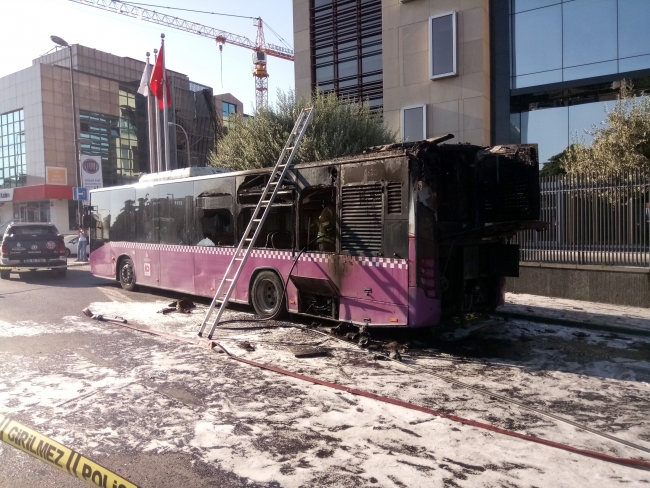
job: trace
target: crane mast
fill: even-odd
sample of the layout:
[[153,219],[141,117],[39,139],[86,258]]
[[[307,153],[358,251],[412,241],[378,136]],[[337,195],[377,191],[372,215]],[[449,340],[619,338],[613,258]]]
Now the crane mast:
[[225,43],[253,50],[253,75],[255,79],[256,110],[260,109],[268,104],[268,86],[267,55],[290,61],[294,61],[293,51],[287,48],[266,44],[263,29],[263,22],[261,17],[256,18],[257,34],[255,42],[244,36],[232,33],[180,18],[144,8],[117,0],[69,0],[75,3],[89,6],[179,30],[214,39],[221,48]]

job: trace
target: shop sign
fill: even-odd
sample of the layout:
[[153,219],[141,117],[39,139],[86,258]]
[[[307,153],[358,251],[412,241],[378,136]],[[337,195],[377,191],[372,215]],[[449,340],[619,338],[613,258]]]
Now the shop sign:
[[63,167],[54,167],[46,166],[46,184],[53,185],[67,185],[67,169]]
[[81,187],[90,190],[103,187],[102,166],[100,156],[81,155],[81,170],[82,178]]
[[11,201],[13,200],[14,188],[8,188],[6,189],[0,189],[0,202],[6,202]]

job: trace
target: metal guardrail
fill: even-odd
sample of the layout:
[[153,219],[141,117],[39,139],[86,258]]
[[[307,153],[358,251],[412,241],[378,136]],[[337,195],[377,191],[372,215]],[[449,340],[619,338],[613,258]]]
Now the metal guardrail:
[[548,230],[540,232],[529,230],[520,232],[514,241],[520,245],[520,261],[574,264],[650,267],[650,179],[639,172],[626,172],[607,176],[587,175],[569,175],[540,178],[540,220],[550,223]]

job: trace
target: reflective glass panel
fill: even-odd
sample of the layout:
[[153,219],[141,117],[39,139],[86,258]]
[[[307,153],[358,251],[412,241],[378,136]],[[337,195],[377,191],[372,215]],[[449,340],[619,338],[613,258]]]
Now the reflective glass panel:
[[591,64],[567,68],[563,69],[563,80],[568,81],[576,79],[580,79],[598,76],[614,73],[616,73],[618,68],[618,64],[616,60]]
[[611,109],[615,102],[612,101],[608,102],[597,102],[572,106],[569,107],[569,143],[582,142],[589,146],[593,141],[592,136],[585,131],[591,130],[593,125],[602,127],[601,122],[606,121],[606,116],[605,107],[607,106]]
[[650,54],[650,1],[646,0],[618,0],[618,30],[619,56],[622,58]]
[[514,40],[513,53],[513,75],[521,75],[559,69],[562,69],[562,5],[554,5],[513,15],[513,33]]
[[135,225],[136,221],[135,216],[135,188],[126,188],[128,189],[115,190],[111,192],[110,201],[110,211],[108,218],[110,229],[110,239],[113,241],[126,241],[131,242],[135,240]]
[[574,0],[563,4],[563,45],[564,67],[576,66],[617,59],[617,5],[616,0]]
[[25,145],[24,123],[22,121],[24,117],[22,109],[17,111],[11,112],[0,116],[0,188],[9,188],[25,186],[26,182]]
[[561,0],[512,0],[512,11],[516,13],[540,8],[545,7],[552,5],[561,3]]
[[362,72],[367,73],[375,71],[378,71],[382,69],[382,58],[381,53],[373,55],[367,56],[362,58]]
[[350,76],[356,76],[358,71],[357,64],[357,59],[355,58],[350,60],[338,63],[338,78],[342,78]]
[[638,56],[619,60],[619,72],[624,73],[630,71],[632,71],[650,68],[650,55],[646,55],[644,56]]
[[456,48],[456,40],[454,34],[454,17],[452,14],[434,18],[431,21],[431,72],[432,76],[438,76],[448,74],[454,74],[454,60]]
[[551,157],[563,151],[568,145],[569,140],[568,121],[568,107],[557,107],[559,108],[544,109],[526,112],[521,113],[521,143],[537,143],[539,151],[539,162],[542,163],[548,162]]
[[514,84],[513,88],[521,88],[531,86],[560,82],[563,80],[562,70],[558,69],[558,70],[547,71],[526,75],[518,76],[514,78]]

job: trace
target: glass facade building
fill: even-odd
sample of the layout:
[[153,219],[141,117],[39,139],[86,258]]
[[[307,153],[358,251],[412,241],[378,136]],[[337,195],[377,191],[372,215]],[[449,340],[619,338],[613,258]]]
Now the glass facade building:
[[126,89],[119,89],[120,117],[80,110],[80,145],[82,154],[100,156],[102,160],[102,169],[104,186],[113,186],[131,183],[138,179],[139,172],[148,172],[147,128],[146,113],[139,113],[135,97],[142,97]]
[[310,9],[310,24],[312,68],[312,90],[317,88],[324,93],[334,92],[339,96],[356,100],[367,100],[371,108],[379,110],[383,107],[382,33],[382,19],[381,0],[313,0]]
[[492,0],[491,5],[492,55],[492,118],[494,143],[538,143],[540,163],[544,163],[574,142],[590,144],[592,140],[587,131],[606,121],[606,109],[614,106],[623,79],[630,80],[638,94],[650,88],[650,0]]
[[25,136],[24,121],[24,112],[22,109],[6,113],[0,115],[0,188],[9,188],[25,186],[26,182]]

